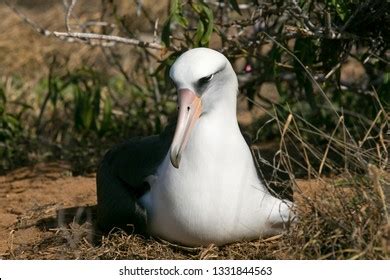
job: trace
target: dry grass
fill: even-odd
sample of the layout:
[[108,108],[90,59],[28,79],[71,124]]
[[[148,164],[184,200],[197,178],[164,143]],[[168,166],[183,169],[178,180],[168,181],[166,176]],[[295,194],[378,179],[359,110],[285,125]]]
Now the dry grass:
[[[288,249],[287,254],[297,259],[387,259],[390,252],[386,244],[390,241],[386,233],[389,225],[382,207],[382,202],[379,194],[373,186],[375,180],[380,178],[353,178],[347,175],[343,175],[333,179],[317,183],[323,186],[321,187],[310,185],[311,191],[303,191],[298,203],[305,206],[297,211],[300,221],[287,235],[283,241],[284,245]],[[388,174],[382,174],[381,179],[384,187],[388,188],[390,183]],[[313,195],[312,189],[316,190]]]

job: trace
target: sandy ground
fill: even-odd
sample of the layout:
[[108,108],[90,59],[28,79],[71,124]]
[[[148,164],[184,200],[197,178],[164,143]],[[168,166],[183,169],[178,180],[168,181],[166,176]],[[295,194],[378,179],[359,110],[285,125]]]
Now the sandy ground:
[[71,176],[70,168],[66,164],[60,163],[53,163],[49,164],[39,164],[33,167],[22,168],[0,177],[0,259],[5,254],[17,248],[22,252],[24,247],[29,247],[55,234],[55,230],[61,222],[67,223],[67,221],[60,221],[65,217],[73,216],[74,217],[80,216],[82,211],[86,209],[90,206],[96,204],[95,179],[94,175],[87,177],[75,177]]

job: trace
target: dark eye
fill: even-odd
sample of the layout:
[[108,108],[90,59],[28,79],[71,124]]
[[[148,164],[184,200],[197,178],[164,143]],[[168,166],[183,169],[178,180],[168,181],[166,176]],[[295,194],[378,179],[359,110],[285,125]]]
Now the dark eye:
[[201,85],[203,85],[207,83],[212,79],[214,75],[212,73],[211,75],[204,77],[202,77],[202,78],[198,80],[198,83]]

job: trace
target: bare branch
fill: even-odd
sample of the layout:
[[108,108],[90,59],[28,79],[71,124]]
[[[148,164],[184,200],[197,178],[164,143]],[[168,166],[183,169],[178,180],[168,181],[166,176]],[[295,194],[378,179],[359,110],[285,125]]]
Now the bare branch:
[[157,35],[159,22],[159,18],[157,18],[155,22],[153,36],[153,42],[157,42]]
[[306,28],[302,28],[294,26],[286,25],[285,24],[284,30],[284,34],[288,39],[297,38],[321,38],[339,40],[344,40],[359,39],[359,37],[353,34],[347,33],[346,32],[342,33],[337,33],[332,30],[328,30],[331,32],[314,32]]
[[71,32],[71,29],[69,23],[69,19],[72,13],[73,9],[77,2],[77,0],[71,0],[71,2],[69,5],[67,0],[64,0],[64,4],[66,8],[65,23],[66,28],[68,32]]
[[339,63],[338,63],[325,75],[324,80],[328,80],[341,66],[342,65],[340,61]]
[[310,20],[308,15],[304,14],[302,10],[297,2],[297,0],[293,0],[291,1],[292,5],[291,9],[289,10],[290,12],[294,17],[303,19],[303,22],[306,28],[314,32],[317,32],[316,27]]
[[[137,39],[127,38],[111,35],[98,34],[94,33],[66,32],[60,32],[54,31],[49,34],[63,40],[66,39],[75,39],[86,40],[93,45],[99,45],[99,42],[114,43],[119,43],[136,46],[144,48],[149,48],[153,49],[162,50],[166,48],[159,43],[147,42],[141,41]],[[98,41],[97,42],[92,41]]]
[[[69,42],[75,42],[75,41],[92,45],[99,45],[105,47],[111,47],[118,43],[121,44],[130,45],[145,48],[160,50],[172,50],[177,51],[178,49],[174,46],[167,48],[163,45],[159,43],[155,42],[147,42],[132,38],[126,38],[118,36],[101,34],[92,33],[76,32],[65,32],[51,31],[46,29],[42,27],[37,23],[30,19],[25,15],[18,10],[14,5],[10,4],[8,0],[3,0],[6,5],[28,25],[32,27],[38,33],[47,37],[55,37],[61,40]],[[71,9],[68,7],[68,14],[71,14]],[[72,1],[74,4],[78,1]],[[68,30],[70,30],[68,25]]]

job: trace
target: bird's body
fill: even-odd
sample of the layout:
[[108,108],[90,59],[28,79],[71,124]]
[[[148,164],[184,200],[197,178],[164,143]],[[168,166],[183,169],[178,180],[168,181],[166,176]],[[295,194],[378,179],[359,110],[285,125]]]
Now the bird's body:
[[[104,210],[108,207],[116,208],[111,211],[114,216],[121,211],[116,204],[114,198],[121,200],[127,199],[129,203],[136,205],[123,211],[138,211],[144,216],[146,229],[150,234],[159,236],[168,240],[191,246],[204,245],[212,243],[222,244],[240,240],[248,240],[279,233],[288,221],[291,214],[290,208],[291,203],[273,197],[259,180],[250,150],[239,129],[236,116],[237,78],[230,64],[224,56],[212,50],[201,48],[188,51],[177,60],[171,70],[171,76],[179,91],[179,103],[181,108],[174,138],[167,136],[149,145],[161,145],[159,156],[150,171],[145,173],[142,180],[150,185],[150,189],[139,196],[133,195],[130,185],[136,188],[125,175],[118,176],[121,172],[116,171],[111,160],[104,169],[98,172],[98,208],[105,220],[110,218],[110,210]],[[115,196],[116,189],[108,186],[110,177],[121,177],[116,185],[123,181],[121,195]],[[118,169],[125,168],[126,161],[116,160]],[[127,223],[132,223],[133,215],[123,214],[123,219],[128,219]],[[117,157],[132,157],[132,154],[119,152]],[[143,164],[141,155],[135,161],[139,160],[139,165]],[[168,151],[166,143],[172,142]],[[206,84],[199,84],[203,80],[208,80]],[[125,197],[125,188],[130,193]],[[99,177],[105,171],[107,175]],[[146,152],[146,157],[151,156]]]

